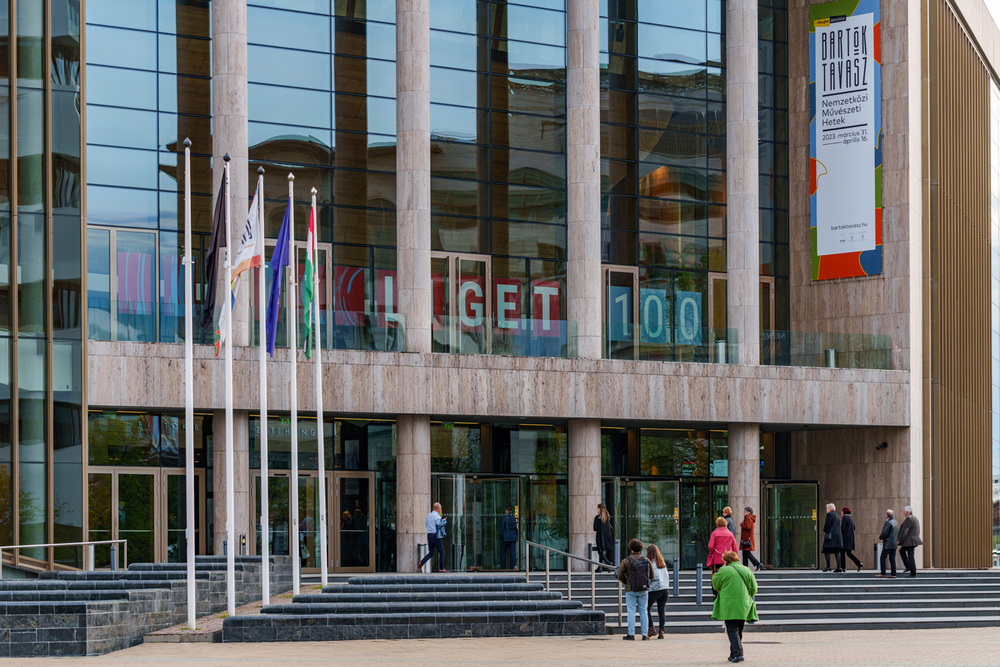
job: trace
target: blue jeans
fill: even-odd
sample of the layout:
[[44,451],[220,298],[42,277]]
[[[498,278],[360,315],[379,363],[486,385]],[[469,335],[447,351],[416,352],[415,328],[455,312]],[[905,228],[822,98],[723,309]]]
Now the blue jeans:
[[648,631],[648,619],[647,615],[648,597],[649,591],[635,592],[629,591],[625,593],[627,607],[628,621],[628,633],[630,636],[635,634],[635,618],[637,607],[640,611],[641,621],[640,627],[642,636],[646,635]]

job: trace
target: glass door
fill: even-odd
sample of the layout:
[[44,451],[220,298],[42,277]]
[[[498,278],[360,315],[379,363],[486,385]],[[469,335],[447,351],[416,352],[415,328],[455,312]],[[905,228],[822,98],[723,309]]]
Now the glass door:
[[[159,524],[165,527],[163,545],[158,562],[186,562],[187,547],[185,531],[187,511],[186,473],[177,471],[164,471],[162,477],[163,503],[162,501],[163,512]],[[195,549],[197,554],[204,554],[206,535],[203,529],[204,523],[203,513],[205,488],[203,471],[195,470]]]
[[636,359],[638,355],[636,316],[638,269],[630,267],[607,267],[605,271],[604,318],[604,357],[611,359]]
[[159,498],[156,480],[158,470],[130,470],[126,472],[119,471],[115,473],[115,493],[114,506],[118,508],[113,517],[114,531],[118,539],[127,539],[128,561],[126,567],[131,563],[147,563],[156,562],[157,550],[157,524],[156,519],[159,515]]
[[476,553],[474,562],[478,570],[500,570],[519,569],[518,554],[522,531],[518,530],[518,540],[514,543],[512,557],[508,555],[510,549],[504,543],[501,527],[508,507],[516,521],[520,510],[519,503],[519,478],[489,478],[476,480],[473,486],[476,490],[476,499],[475,512],[476,522],[475,539]]
[[[289,556],[290,529],[289,478],[287,474],[269,474],[268,487],[268,520],[267,537],[269,541],[269,554],[276,556]],[[255,474],[253,478],[253,501],[254,513],[251,520],[255,537],[253,554],[261,554],[262,529],[260,522],[262,515],[261,501],[260,474]]]
[[776,568],[801,568],[814,569],[818,567],[818,488],[816,483],[788,483],[784,484],[764,484],[763,532],[763,544],[762,554],[764,563]]
[[374,572],[375,555],[374,542],[374,522],[372,521],[374,473],[354,472],[348,473],[336,472],[333,485],[335,523],[331,532],[336,572]]
[[[474,549],[469,537],[474,534],[474,518],[467,508],[466,475],[436,475],[432,478],[433,498],[442,505],[442,516],[447,519],[446,536],[443,541],[446,555],[446,568],[455,571],[464,571],[468,563],[474,562]],[[427,507],[425,512],[430,512],[431,508]]]
[[679,482],[673,481],[648,480],[650,481],[623,481],[624,500],[619,510],[621,531],[616,531],[616,537],[629,539],[638,538],[645,544],[656,544],[669,564],[673,558],[680,556],[680,521]]

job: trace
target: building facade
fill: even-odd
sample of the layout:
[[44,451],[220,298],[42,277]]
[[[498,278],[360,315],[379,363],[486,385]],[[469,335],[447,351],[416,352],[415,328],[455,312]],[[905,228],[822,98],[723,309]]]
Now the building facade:
[[[20,545],[127,537],[130,561],[184,559],[184,430],[195,428],[197,552],[221,554],[226,533],[224,371],[210,332],[196,329],[195,424],[183,417],[183,139],[191,138],[196,320],[205,296],[204,263],[225,153],[231,156],[234,238],[262,166],[269,255],[293,187],[297,272],[303,272],[310,191],[317,190],[324,415],[317,424],[312,372],[297,374],[299,420],[290,420],[288,341],[283,313],[269,383],[267,424],[260,419],[258,387],[256,270],[234,301],[234,511],[238,553],[297,554],[306,570],[319,568],[319,491],[326,488],[330,569],[343,572],[414,570],[431,502],[440,501],[450,521],[446,562],[453,571],[500,568],[499,520],[509,505],[519,518],[518,567],[537,567],[544,557],[526,541],[586,556],[598,502],[607,504],[621,542],[637,535],[690,568],[703,559],[713,521],[725,505],[755,510],[757,554],[770,567],[816,567],[825,503],[852,507],[866,563],[888,508],[914,507],[925,532],[917,561],[932,567],[987,567],[1000,541],[996,482],[1000,474],[1000,33],[981,0],[869,0],[833,3],[775,0],[11,0],[3,4],[0,121],[0,294],[0,415],[0,542]],[[817,250],[825,167],[812,146],[818,109],[812,35],[861,11],[872,16],[872,73],[877,65],[875,241],[852,262]],[[16,560],[23,567],[79,567],[79,548],[21,550]],[[260,525],[261,429],[268,433],[269,526]],[[289,487],[298,485],[299,544],[291,544]],[[291,480],[291,430],[299,437],[299,479]],[[325,484],[317,478],[319,428],[325,441]]]

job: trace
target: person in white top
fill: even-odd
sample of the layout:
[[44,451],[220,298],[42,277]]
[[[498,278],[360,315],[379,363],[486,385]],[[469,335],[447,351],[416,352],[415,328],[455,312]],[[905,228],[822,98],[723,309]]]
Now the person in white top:
[[433,505],[432,511],[426,516],[426,527],[428,543],[428,552],[419,563],[417,567],[417,572],[421,571],[425,563],[430,560],[436,551],[438,552],[438,572],[448,572],[445,568],[445,552],[443,543],[443,539],[446,534],[446,529],[447,519],[441,517],[442,508],[441,504],[436,502]]
[[[664,639],[665,613],[665,605],[668,597],[669,579],[669,572],[663,555],[655,544],[649,544],[647,548],[646,557],[653,564],[654,575],[651,579],[647,610],[649,619],[648,626],[648,637],[656,636],[660,639]],[[654,629],[652,610],[654,603],[658,606],[659,630]]]

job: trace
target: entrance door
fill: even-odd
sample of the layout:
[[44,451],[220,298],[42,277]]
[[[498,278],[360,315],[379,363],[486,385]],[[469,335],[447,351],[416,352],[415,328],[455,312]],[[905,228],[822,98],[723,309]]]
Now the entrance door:
[[680,556],[679,530],[680,522],[679,483],[675,481],[653,481],[624,482],[626,491],[624,526],[621,536],[636,537],[646,544],[656,544],[668,563],[672,563],[673,558]]
[[157,520],[160,507],[157,485],[158,470],[136,470],[116,471],[115,475],[113,507],[117,508],[112,517],[114,539],[127,539],[128,561],[125,565],[138,562],[150,563],[156,561],[158,541]]
[[[268,475],[268,517],[269,525],[267,532],[270,555],[279,556],[289,556],[290,529],[289,476],[286,472]],[[261,500],[261,476],[257,473],[253,478],[253,501],[254,513],[251,519],[255,537],[253,554],[261,554],[262,530],[260,523],[260,519],[262,515]]]
[[[187,546],[185,533],[187,512],[186,475],[184,471],[162,471],[162,501],[163,513],[160,523],[163,527],[162,531],[164,538],[158,562],[186,562]],[[205,553],[206,536],[201,518],[204,505],[204,478],[202,470],[195,470],[195,553]]]
[[[473,553],[471,555],[470,569],[483,570],[512,569],[502,563],[503,551],[500,528],[507,507],[511,507],[516,518],[520,510],[519,503],[519,478],[481,478],[472,480],[466,487],[466,507],[470,508],[473,521],[472,536]],[[515,556],[515,569],[519,566]]]
[[356,472],[336,472],[334,478],[332,492],[334,503],[330,531],[335,572],[375,572],[374,524],[372,517],[373,503],[374,473]]
[[816,483],[795,483],[779,484],[764,484],[764,507],[763,548],[762,553],[765,564],[778,568],[802,568],[815,569],[818,565],[818,532],[817,513],[818,491]]

